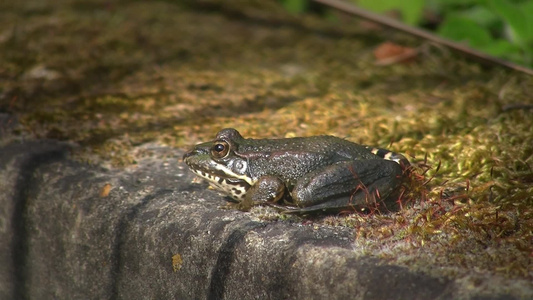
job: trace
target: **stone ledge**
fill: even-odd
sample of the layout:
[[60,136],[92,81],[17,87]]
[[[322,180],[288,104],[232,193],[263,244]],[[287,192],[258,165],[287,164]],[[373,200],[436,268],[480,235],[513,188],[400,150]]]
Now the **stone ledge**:
[[[353,230],[348,228],[309,226],[287,221],[257,221],[247,213],[217,209],[221,202],[220,196],[199,184],[191,184],[192,175],[179,160],[180,154],[170,149],[158,149],[169,154],[143,160],[134,168],[118,171],[85,165],[68,159],[69,146],[53,141],[31,141],[0,147],[1,232],[0,263],[7,268],[0,269],[0,299],[104,299],[108,298],[147,299],[443,299],[457,298],[478,299],[515,299],[508,295],[472,295],[449,279],[431,277],[369,257],[357,257],[352,250]],[[103,191],[108,183],[111,188],[108,195]]]

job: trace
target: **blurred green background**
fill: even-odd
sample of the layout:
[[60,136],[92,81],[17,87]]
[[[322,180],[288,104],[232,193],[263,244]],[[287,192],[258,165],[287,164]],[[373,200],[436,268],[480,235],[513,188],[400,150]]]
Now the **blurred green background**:
[[[390,0],[345,0],[373,12],[392,14],[405,23],[432,31],[443,37],[465,44],[473,48],[497,57],[508,60],[527,67],[533,67],[533,0],[408,0],[404,1]],[[303,13],[308,12],[317,6],[310,0],[280,0],[288,11],[295,13]],[[334,21],[337,19],[327,10],[320,9],[323,14]]]

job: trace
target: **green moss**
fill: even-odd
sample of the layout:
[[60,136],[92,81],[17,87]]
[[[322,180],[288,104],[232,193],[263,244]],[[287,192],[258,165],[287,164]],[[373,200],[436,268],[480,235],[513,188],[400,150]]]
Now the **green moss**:
[[[35,1],[0,4],[0,111],[15,114],[20,121],[19,134],[60,139],[78,143],[82,146],[75,155],[81,160],[123,166],[136,162],[131,150],[138,144],[151,141],[182,148],[210,139],[223,127],[237,127],[245,137],[281,137],[332,134],[357,142],[383,147],[407,154],[417,168],[410,182],[411,192],[404,195],[404,210],[390,214],[326,216],[314,223],[353,227],[357,238],[355,251],[384,258],[422,270],[466,277],[476,272],[501,275],[513,279],[533,279],[531,253],[533,237],[533,122],[531,114],[533,78],[496,67],[489,69],[455,56],[442,49],[425,46],[413,63],[377,66],[371,51],[386,38],[410,46],[420,46],[423,42],[392,32],[369,32],[350,21],[345,24],[331,23],[312,17],[297,19],[269,1],[190,2],[119,2],[111,5],[106,1],[65,1],[60,3]],[[250,214],[264,220],[299,221],[298,217],[253,208]],[[521,104],[523,109],[513,109],[514,104]]]

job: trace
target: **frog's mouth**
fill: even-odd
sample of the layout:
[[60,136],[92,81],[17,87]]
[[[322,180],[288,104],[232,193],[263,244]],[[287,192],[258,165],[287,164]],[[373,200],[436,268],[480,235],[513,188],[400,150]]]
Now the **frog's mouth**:
[[194,163],[187,159],[185,159],[186,164],[189,166],[190,170],[200,177],[206,179],[213,188],[230,196],[234,199],[238,201],[244,200],[245,196],[251,185],[251,178],[244,176],[237,177],[234,173],[219,165],[215,164],[209,164],[207,168]]

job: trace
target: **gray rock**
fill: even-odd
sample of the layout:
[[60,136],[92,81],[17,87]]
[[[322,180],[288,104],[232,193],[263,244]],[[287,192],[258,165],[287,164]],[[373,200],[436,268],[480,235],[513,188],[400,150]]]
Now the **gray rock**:
[[[261,221],[244,212],[220,209],[221,197],[201,184],[191,184],[192,175],[179,160],[181,153],[170,149],[155,149],[166,153],[142,160],[136,167],[118,171],[82,164],[68,159],[69,146],[53,141],[32,141],[0,147],[0,239],[0,264],[0,299],[286,299],[443,299],[456,298],[464,293],[451,279],[431,277],[369,257],[357,257],[352,250],[353,230],[348,228],[311,226],[291,221]],[[505,299],[513,297],[496,295],[491,299]]]
[[[17,119],[14,115],[7,113],[5,113],[0,111],[0,141],[4,140],[12,131],[18,124],[18,120]],[[2,99],[2,95],[0,92],[0,99]]]

